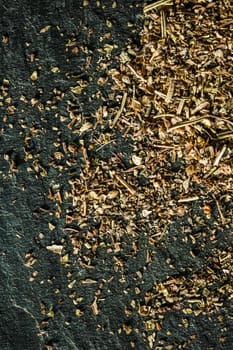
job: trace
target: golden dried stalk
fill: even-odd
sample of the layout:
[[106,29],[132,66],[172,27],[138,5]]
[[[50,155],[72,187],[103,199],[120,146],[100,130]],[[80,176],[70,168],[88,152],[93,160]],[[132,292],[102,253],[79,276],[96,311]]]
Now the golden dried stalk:
[[168,5],[172,5],[173,1],[171,0],[159,0],[151,4],[145,6],[144,9],[144,13],[146,14],[148,12],[161,6]]
[[193,125],[197,123],[198,123],[204,119],[206,119],[206,116],[202,116],[197,118],[194,119],[194,118],[189,121],[184,121],[186,122],[179,123],[176,125],[168,129],[167,132],[170,132],[183,127]]
[[214,167],[218,167],[219,165],[219,163],[224,154],[227,149],[227,147],[228,146],[224,145],[221,150],[217,157],[216,157],[214,162],[213,165]]
[[161,10],[161,36],[164,40],[165,39],[167,35],[166,30],[166,20],[165,11],[163,10]]
[[226,139],[229,138],[233,138],[233,133],[232,131],[228,131],[226,132],[220,133],[217,135],[217,139],[220,140]]
[[117,123],[119,118],[120,118],[121,114],[123,111],[127,98],[127,92],[125,92],[123,96],[120,108],[115,117],[113,121],[111,126],[109,127],[114,128],[116,124]]
[[183,198],[177,201],[180,203],[186,203],[198,200],[200,198],[197,196],[192,196],[194,197],[189,197]]
[[133,195],[137,194],[136,193],[136,190],[124,180],[121,176],[117,175],[115,175],[116,180],[121,184]]

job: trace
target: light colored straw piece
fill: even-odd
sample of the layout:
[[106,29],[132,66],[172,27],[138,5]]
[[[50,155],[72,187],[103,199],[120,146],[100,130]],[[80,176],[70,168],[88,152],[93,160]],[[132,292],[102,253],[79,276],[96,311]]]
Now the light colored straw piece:
[[150,11],[152,11],[152,10],[164,5],[172,5],[173,1],[171,0],[159,0],[151,4],[145,6],[144,8],[144,12],[145,14]]
[[127,183],[121,176],[117,175],[115,175],[116,180],[122,185],[133,195],[137,194],[136,193],[136,190],[132,188],[132,186]]
[[195,201],[199,199],[199,197],[197,196],[192,196],[194,197],[189,197],[183,198],[177,201],[180,203],[183,203]]
[[219,163],[224,154],[227,149],[226,143],[222,148],[220,152],[216,158],[215,159],[213,165],[214,167],[218,167],[219,165]]
[[115,117],[113,121],[111,127],[110,125],[111,129],[115,127],[116,123],[117,123],[119,118],[120,118],[121,114],[123,111],[127,98],[127,93],[125,92],[123,96],[120,108]]

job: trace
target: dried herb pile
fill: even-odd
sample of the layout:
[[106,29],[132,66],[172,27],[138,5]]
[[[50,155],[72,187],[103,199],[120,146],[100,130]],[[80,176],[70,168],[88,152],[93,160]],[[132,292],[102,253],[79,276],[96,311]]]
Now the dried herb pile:
[[[232,56],[232,9],[229,2],[177,1],[173,4],[169,1],[160,1],[144,7],[145,20],[141,38],[141,47],[130,45],[120,54],[121,69],[109,67],[107,62],[102,66],[108,71],[106,77],[99,79],[99,84],[104,85],[109,79],[113,79],[112,92],[107,99],[118,101],[118,107],[102,104],[95,115],[95,123],[88,117],[82,121],[82,126],[75,131],[81,138],[79,150],[68,149],[75,156],[81,151],[83,162],[79,176],[69,181],[71,189],[64,197],[72,199],[72,211],[66,215],[67,227],[63,229],[68,232],[73,248],[72,254],[78,257],[82,265],[91,271],[92,278],[80,282],[93,285],[98,282],[95,274],[97,261],[102,257],[102,262],[108,270],[108,276],[95,291],[90,307],[95,316],[101,315],[104,309],[105,298],[111,298],[116,283],[119,295],[131,295],[123,302],[126,320],[117,328],[117,333],[129,335],[131,348],[139,348],[133,337],[140,332],[150,349],[196,349],[203,336],[197,334],[198,320],[208,320],[219,329],[218,335],[209,335],[209,350],[217,346],[227,346],[229,340],[225,325],[231,317],[228,309],[233,297],[232,282],[232,193],[233,189],[232,168],[233,105],[232,88],[233,79]],[[86,313],[78,306],[85,300],[85,296],[78,296],[78,290],[74,290],[71,296],[76,307],[76,316],[81,317]],[[175,327],[167,324],[170,314],[180,316]],[[69,257],[68,253],[60,259],[66,266]],[[135,324],[137,318],[143,330],[139,330]],[[75,278],[70,274],[71,284],[75,286]],[[74,228],[77,221],[78,229]]]
[[[229,341],[228,332],[233,326],[225,327],[232,317],[229,308],[233,297],[232,280],[232,217],[233,213],[232,198],[233,185],[232,172],[233,101],[232,92],[233,75],[232,60],[232,9],[229,2],[177,1],[174,5],[169,1],[160,1],[144,7],[145,18],[140,47],[129,44],[119,57],[120,69],[111,67],[107,61],[100,66],[108,73],[97,82],[101,86],[114,79],[107,101],[118,101],[118,106],[103,102],[91,121],[90,116],[80,118],[73,113],[68,127],[79,136],[79,148],[69,145],[65,153],[69,152],[74,159],[81,153],[81,172],[69,180],[70,190],[65,193],[64,200],[71,199],[73,205],[66,210],[66,226],[64,230],[68,235],[74,251],[61,256],[61,262],[69,269],[69,260],[72,256],[87,271],[83,280],[74,272],[69,273],[70,297],[75,305],[78,319],[86,316],[82,305],[88,304],[101,329],[101,314],[106,312],[104,303],[109,299],[115,304],[117,294],[125,320],[120,317],[116,331],[119,336],[128,336],[130,346],[139,350],[138,336],[142,338],[150,349],[197,349],[198,342],[204,341],[198,331],[198,322],[210,322],[218,330],[218,334],[208,336],[208,350],[227,345]],[[78,283],[87,286],[89,297],[79,292]],[[58,191],[49,198],[59,201],[61,197]],[[74,88],[72,93],[80,94],[81,90]],[[101,273],[104,269],[106,277],[101,280]],[[169,319],[173,319],[174,325],[169,324]]]
[[[232,173],[233,99],[233,67],[232,54],[233,36],[232,32],[233,18],[232,5],[227,1],[197,2],[183,1],[158,1],[144,7],[145,18],[144,27],[141,36],[141,48],[130,47],[121,54],[121,71],[114,70],[110,71],[116,82],[116,86],[126,92],[122,98],[123,104],[111,126],[118,127],[124,135],[131,135],[134,145],[131,161],[132,166],[122,172],[125,183],[120,183],[129,193],[124,216],[130,218],[128,232],[132,233],[134,228],[141,230],[147,234],[149,245],[170,250],[170,254],[166,261],[173,272],[168,273],[168,278],[160,283],[155,282],[153,287],[145,293],[144,301],[140,301],[139,314],[145,317],[145,329],[152,332],[148,337],[149,347],[159,349],[196,348],[192,342],[199,336],[194,332],[188,340],[181,341],[182,336],[169,344],[169,335],[161,340],[156,340],[163,325],[164,314],[170,310],[182,310],[184,318],[179,326],[187,328],[192,327],[184,315],[208,315],[211,319],[232,302],[232,235],[233,223],[232,199],[233,183]],[[221,348],[228,348],[227,336],[222,336],[224,325],[214,340],[212,348],[210,339],[208,349]],[[201,257],[199,267],[198,263],[182,266],[182,254],[189,254],[195,261]],[[170,224],[177,217],[183,218],[179,223],[180,237],[174,236]],[[153,260],[153,248],[147,250],[147,265]],[[183,246],[179,251],[174,252],[169,245],[174,239],[175,249],[179,250],[181,241]],[[179,274],[179,254],[183,273]],[[142,177],[147,185],[139,186]],[[219,315],[218,319],[221,323],[224,317]],[[190,248],[184,249],[186,243]]]

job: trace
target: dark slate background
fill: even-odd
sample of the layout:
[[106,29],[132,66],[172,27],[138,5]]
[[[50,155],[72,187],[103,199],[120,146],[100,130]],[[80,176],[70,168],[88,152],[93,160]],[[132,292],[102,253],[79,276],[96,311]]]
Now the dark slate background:
[[[31,165],[30,161],[25,161],[25,138],[31,127],[43,130],[42,136],[33,138],[27,146],[26,151],[35,154],[39,153],[45,167],[49,157],[54,151],[53,142],[57,136],[51,129],[56,125],[61,131],[64,126],[55,117],[53,112],[45,112],[41,114],[38,110],[20,100],[22,95],[29,101],[35,97],[43,104],[52,96],[52,90],[59,87],[66,95],[57,107],[60,114],[66,113],[67,101],[70,97],[70,87],[75,85],[75,76],[85,75],[93,77],[93,81],[87,89],[86,94],[77,102],[77,109],[88,114],[96,110],[100,102],[96,100],[89,104],[88,96],[98,91],[97,80],[101,73],[96,72],[100,54],[98,50],[108,41],[100,42],[100,38],[110,29],[106,27],[106,19],[112,21],[111,37],[108,43],[119,45],[109,59],[120,53],[121,49],[129,39],[139,43],[138,33],[142,24],[142,1],[117,1],[117,7],[113,10],[111,1],[101,1],[104,9],[96,7],[96,1],[90,1],[90,6],[82,7],[82,1],[62,0],[48,1],[12,0],[8,1],[0,0],[1,19],[0,24],[0,37],[9,38],[7,43],[0,42],[0,86],[4,79],[10,81],[8,94],[12,99],[11,105],[16,109],[12,115],[7,109],[9,104],[3,102],[0,107],[0,267],[0,350],[77,349],[123,349],[124,345],[117,338],[113,340],[105,335],[97,334],[95,321],[89,317],[79,320],[74,314],[74,305],[68,296],[66,270],[60,263],[58,256],[46,250],[45,246],[50,244],[61,232],[49,236],[42,247],[38,241],[39,232],[48,232],[48,218],[35,215],[39,208],[51,209],[53,204],[46,198],[51,181],[59,175],[51,169],[47,178],[42,178],[34,172],[28,172],[27,167]],[[74,34],[78,39],[78,45],[86,45],[92,58],[91,66],[86,73],[83,67],[86,56],[82,52],[75,57],[65,51],[66,43]],[[39,283],[29,283],[32,270],[24,265],[26,252],[32,254],[37,260],[36,268],[39,272]],[[53,306],[56,316],[47,322],[47,316],[42,316],[40,308],[41,302],[48,307]],[[39,73],[39,79],[33,83],[29,77],[37,69]],[[61,71],[56,74],[51,74],[50,68],[57,65]],[[51,30],[41,35],[40,30],[47,25],[51,25]],[[65,140],[72,138],[65,129],[61,136]],[[9,174],[9,167],[14,162],[16,171]],[[29,61],[32,53],[39,59],[34,62]],[[88,36],[88,29],[95,29],[92,37]],[[54,293],[55,287],[61,291],[58,297]],[[127,23],[130,21],[134,25],[130,29]],[[49,284],[47,279],[53,279],[53,285]],[[3,122],[3,115],[7,116],[7,122]],[[64,300],[59,307],[60,297]]]

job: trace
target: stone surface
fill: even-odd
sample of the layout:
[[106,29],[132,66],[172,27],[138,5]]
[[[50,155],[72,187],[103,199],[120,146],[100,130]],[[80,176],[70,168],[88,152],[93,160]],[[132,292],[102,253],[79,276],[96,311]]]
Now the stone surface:
[[[67,272],[60,262],[59,257],[45,248],[62,233],[52,232],[48,236],[48,218],[37,216],[39,208],[49,209],[52,205],[46,196],[50,184],[57,175],[56,171],[48,171],[48,178],[42,178],[34,171],[27,171],[32,161],[25,159],[25,138],[32,127],[45,132],[29,141],[26,151],[33,154],[40,153],[45,165],[54,149],[53,143],[55,139],[52,127],[62,128],[62,124],[56,119],[53,111],[42,113],[29,102],[36,98],[42,104],[53,97],[53,89],[60,89],[67,95],[58,105],[59,114],[65,113],[66,103],[70,97],[69,88],[75,85],[75,77],[81,74],[93,77],[93,81],[77,105],[79,109],[89,113],[95,109],[99,102],[87,103],[87,97],[98,89],[96,81],[101,73],[97,70],[100,57],[98,50],[104,45],[100,41],[107,30],[106,19],[113,23],[109,43],[118,45],[110,59],[119,52],[128,39],[138,40],[137,34],[140,28],[134,31],[128,27],[128,20],[135,24],[142,11],[139,1],[117,1],[117,7],[113,10],[111,1],[100,2],[105,8],[97,7],[94,1],[92,5],[82,7],[83,1],[51,1],[36,2],[24,1],[0,1],[1,15],[0,34],[3,39],[0,45],[1,66],[0,73],[0,80],[7,90],[7,95],[12,101],[1,104],[0,129],[1,156],[0,161],[0,238],[1,242],[0,253],[0,274],[1,278],[0,291],[1,304],[0,343],[1,350],[76,349],[107,349],[113,343],[107,335],[105,341],[95,328],[94,321],[78,319],[75,315],[75,308],[69,297],[70,290],[67,290]],[[66,51],[67,44],[75,34],[78,39],[78,46],[87,45],[92,62],[87,72],[84,67],[86,52],[74,55]],[[38,280],[30,283],[31,274],[38,270]],[[38,237],[41,232],[45,232],[46,242],[41,244]],[[56,317],[47,317],[50,307],[54,309]],[[15,113],[8,112],[9,105],[14,105]],[[53,67],[58,67],[59,73],[50,72]],[[115,339],[116,348],[121,347],[119,339]],[[93,29],[93,35],[88,37],[88,29]],[[64,140],[72,136],[63,133]],[[14,162],[14,171],[9,169]],[[60,290],[59,294],[54,293],[56,289]],[[29,265],[35,259],[35,265]],[[2,120],[7,115],[7,122]]]

